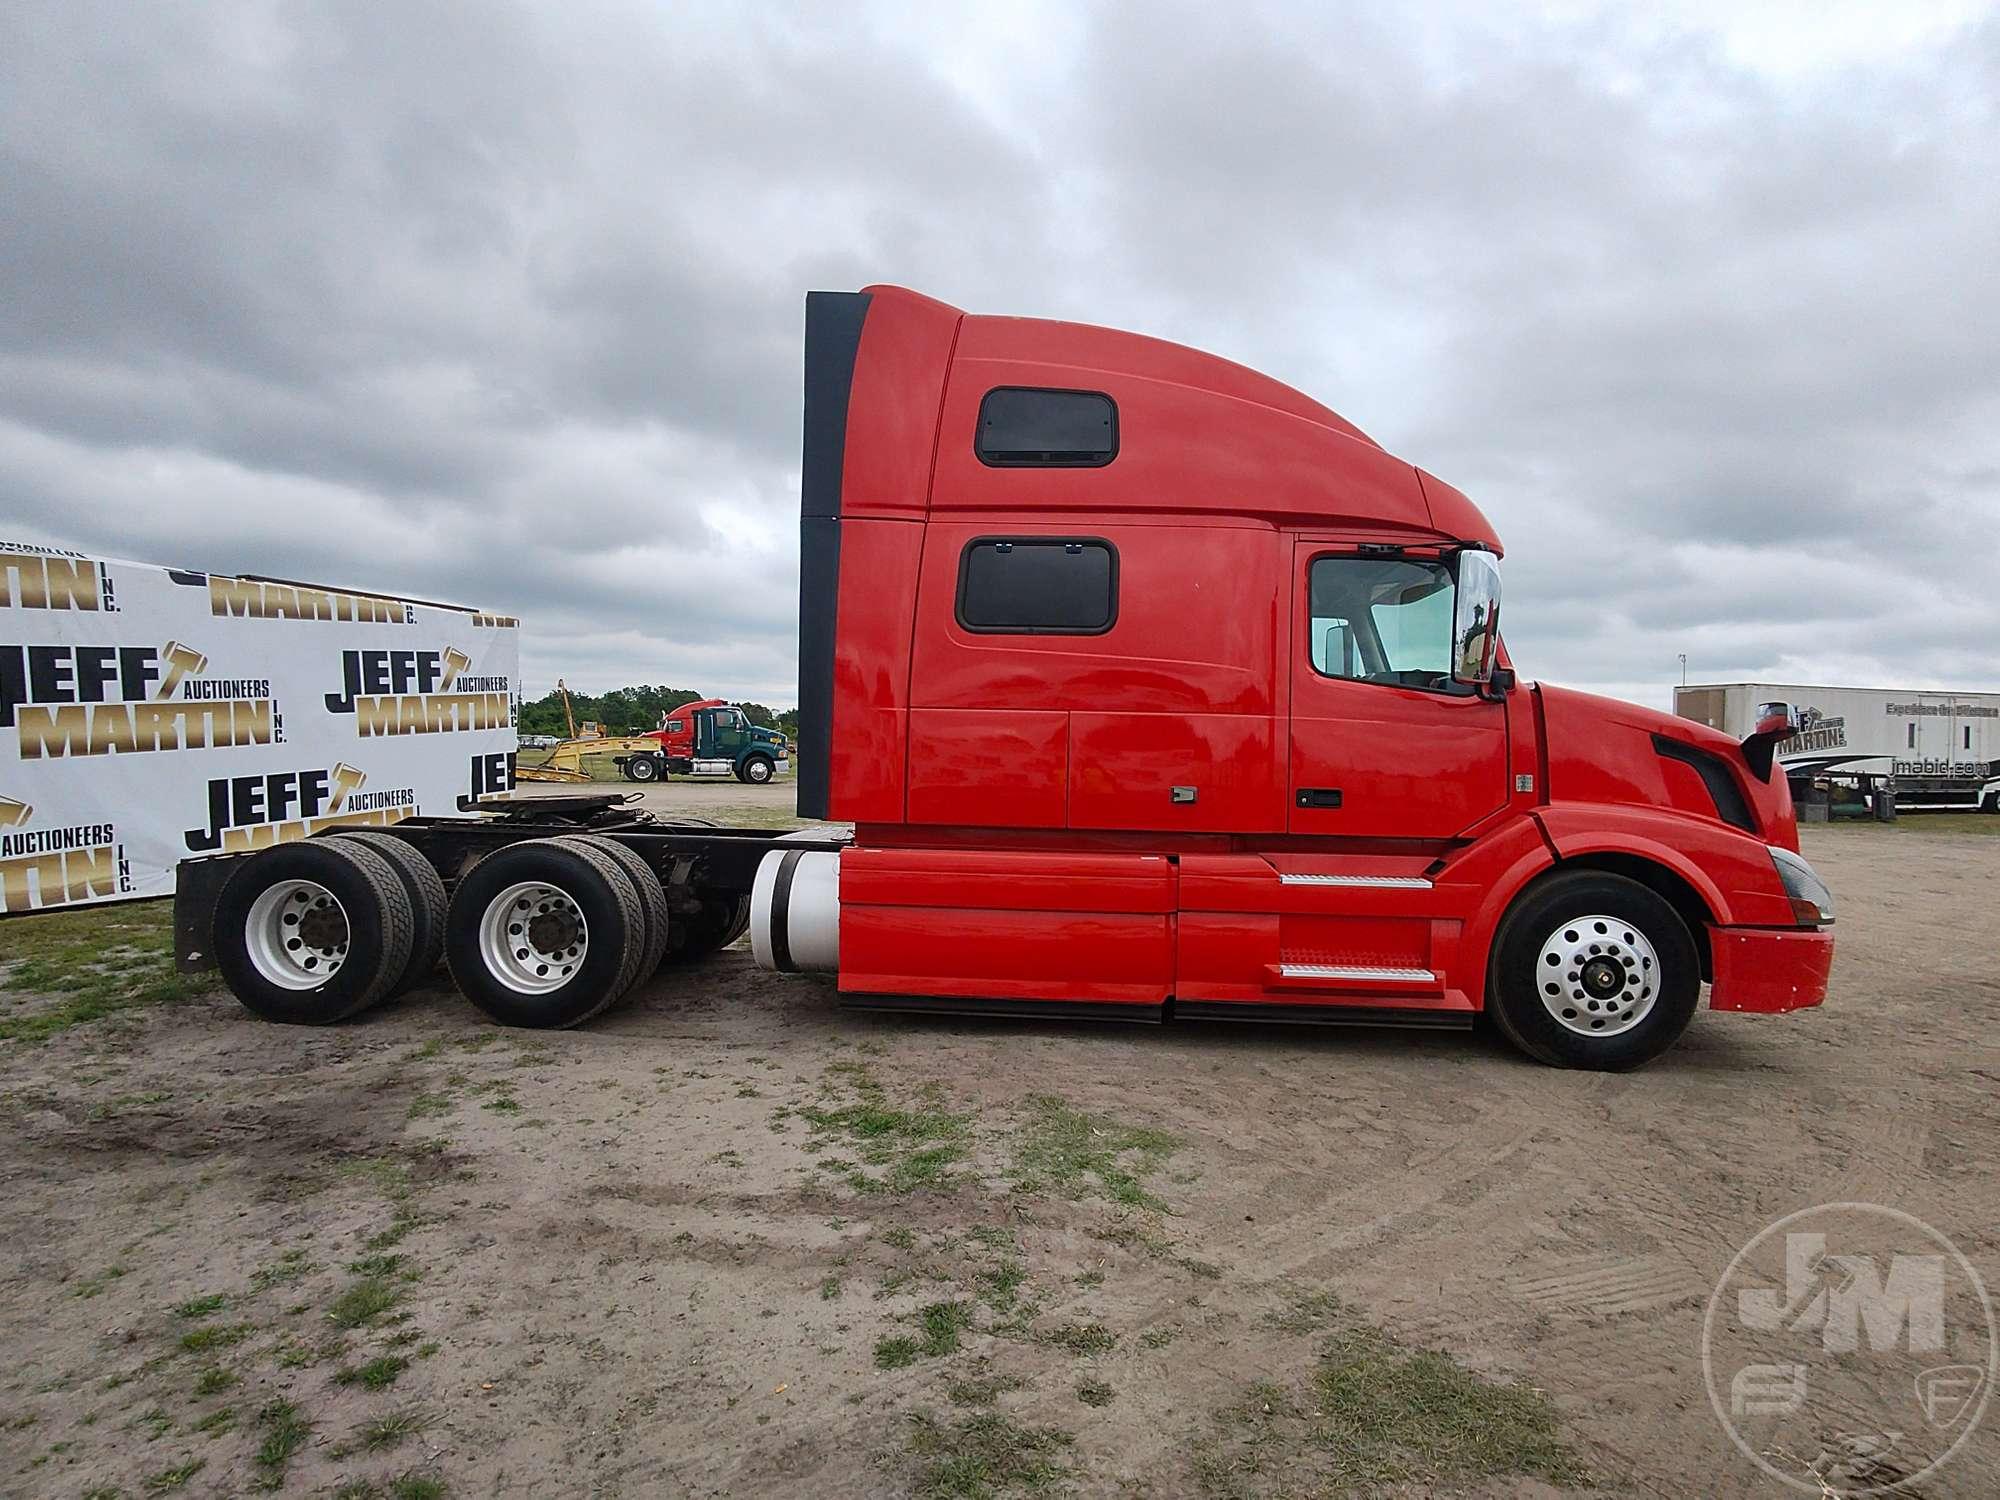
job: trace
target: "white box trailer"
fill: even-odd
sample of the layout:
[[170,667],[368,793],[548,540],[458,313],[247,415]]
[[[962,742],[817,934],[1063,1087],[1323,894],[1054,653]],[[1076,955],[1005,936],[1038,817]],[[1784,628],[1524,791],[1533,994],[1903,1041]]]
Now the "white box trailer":
[[518,622],[511,617],[356,590],[142,564],[0,541],[0,913],[173,894],[182,861],[287,842],[336,828],[384,826],[415,815],[455,812],[458,800],[510,789],[518,698]]
[[1741,738],[1752,731],[1760,703],[1787,702],[1802,712],[1801,734],[1780,746],[1777,758],[1798,794],[1803,784],[1827,780],[1872,793],[1892,785],[1898,809],[2000,810],[2000,693],[1945,692],[1925,689],[1853,688],[1776,683],[1682,685],[1675,690],[1675,713]]

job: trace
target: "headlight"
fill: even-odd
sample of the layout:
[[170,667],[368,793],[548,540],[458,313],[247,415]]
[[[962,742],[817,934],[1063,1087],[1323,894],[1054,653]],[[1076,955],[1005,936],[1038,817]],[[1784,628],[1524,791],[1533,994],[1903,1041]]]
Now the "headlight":
[[1769,845],[1769,852],[1792,905],[1795,918],[1800,925],[1813,926],[1831,925],[1835,921],[1832,897],[1827,887],[1802,857],[1789,850]]

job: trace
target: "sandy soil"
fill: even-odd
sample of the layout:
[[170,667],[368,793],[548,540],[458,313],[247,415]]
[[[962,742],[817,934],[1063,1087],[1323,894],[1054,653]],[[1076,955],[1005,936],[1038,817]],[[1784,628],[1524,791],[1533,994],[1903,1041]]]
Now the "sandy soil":
[[[435,1477],[460,1496],[974,1493],[925,1458],[940,1433],[1012,1435],[1016,1480],[1061,1492],[1156,1496],[1339,1492],[1324,1450],[1301,1443],[1323,1306],[1502,1381],[1546,1390],[1600,1493],[1665,1496],[1777,1493],[1725,1439],[1704,1394],[1697,1344],[1706,1297],[1737,1248],[1781,1214],[1827,1200],[1870,1198],[1935,1223],[2000,1286],[1998,839],[1837,828],[1811,831],[1808,850],[1842,901],[1833,998],[1823,1011],[1786,1019],[1703,1014],[1669,1057],[1629,1077],[1552,1072],[1477,1036],[1274,1029],[956,1023],[842,1014],[819,983],[760,975],[742,949],[657,980],[612,1013],[570,1034],[501,1033],[443,988],[324,1032],[259,1025],[224,994],[0,1047],[0,1317],[12,1359],[0,1378],[0,1491],[24,1495],[140,1494],[184,1475],[185,1493],[370,1493],[362,1484]],[[2000,1413],[1920,1493],[1991,1496],[2000,1482]],[[649,789],[712,810],[775,796],[732,786]],[[1447,1487],[1477,1494],[1552,1494],[1543,1481],[1503,1475]],[[1065,1146],[1101,1170],[1044,1150],[1071,1111],[1093,1117]]]

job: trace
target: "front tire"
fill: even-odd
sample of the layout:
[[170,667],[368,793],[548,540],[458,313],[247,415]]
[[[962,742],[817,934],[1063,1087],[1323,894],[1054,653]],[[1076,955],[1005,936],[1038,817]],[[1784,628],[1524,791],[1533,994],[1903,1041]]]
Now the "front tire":
[[589,1019],[618,999],[633,982],[645,955],[645,919],[638,891],[619,863],[595,848],[562,839],[544,839],[504,847],[481,860],[459,882],[451,898],[445,953],[458,988],[480,1009],[500,1024],[537,1028],[565,1028]]
[[1496,937],[1488,987],[1488,1007],[1501,1031],[1526,1054],[1552,1066],[1615,1071],[1639,1067],[1669,1049],[1690,1023],[1699,998],[1700,964],[1694,937],[1673,907],[1649,887],[1623,876],[1589,870],[1552,874],[1530,888],[1507,914]]
[[244,1006],[263,1019],[284,1024],[324,1025],[340,1021],[385,998],[404,974],[410,960],[414,923],[409,899],[395,871],[377,851],[351,840],[313,840],[274,846],[246,860],[223,887],[214,914],[214,953],[225,981]]
[[754,785],[762,785],[770,782],[774,774],[774,763],[768,757],[757,755],[749,758],[744,765],[742,772],[743,779],[748,783]]

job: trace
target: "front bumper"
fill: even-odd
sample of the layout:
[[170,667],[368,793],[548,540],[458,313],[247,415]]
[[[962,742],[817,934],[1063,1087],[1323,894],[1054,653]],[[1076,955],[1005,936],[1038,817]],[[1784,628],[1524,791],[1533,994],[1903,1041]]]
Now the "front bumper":
[[1776,1013],[1817,1006],[1825,1000],[1835,941],[1831,929],[1775,929],[1710,926],[1708,930],[1713,964],[1713,979],[1710,1004],[1714,1010]]

